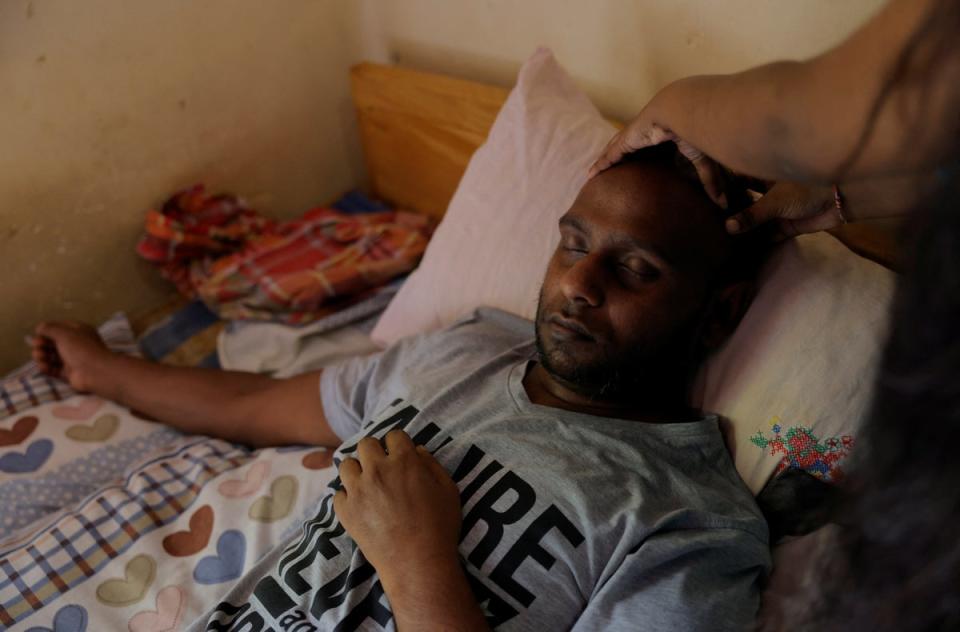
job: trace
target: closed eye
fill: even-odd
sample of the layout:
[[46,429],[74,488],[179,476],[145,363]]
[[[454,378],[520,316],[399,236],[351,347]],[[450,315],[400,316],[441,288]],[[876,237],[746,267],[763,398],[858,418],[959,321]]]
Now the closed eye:
[[562,235],[560,246],[563,251],[572,253],[583,254],[587,254],[588,250],[587,245],[583,239],[579,235],[573,234]]
[[656,267],[648,265],[637,265],[621,264],[620,268],[634,276],[647,280],[659,277],[660,272]]

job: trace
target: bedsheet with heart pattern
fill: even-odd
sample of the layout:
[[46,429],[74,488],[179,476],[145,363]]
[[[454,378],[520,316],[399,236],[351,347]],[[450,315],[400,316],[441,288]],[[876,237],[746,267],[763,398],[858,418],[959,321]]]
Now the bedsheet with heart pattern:
[[[335,474],[331,451],[300,446],[254,450],[209,437],[184,435],[101,398],[74,393],[66,384],[40,375],[28,368],[0,381],[0,629],[65,632],[124,630],[139,632],[181,629],[215,603],[247,569],[300,525],[313,509]],[[134,352],[126,320],[114,318],[100,331],[114,349]]]

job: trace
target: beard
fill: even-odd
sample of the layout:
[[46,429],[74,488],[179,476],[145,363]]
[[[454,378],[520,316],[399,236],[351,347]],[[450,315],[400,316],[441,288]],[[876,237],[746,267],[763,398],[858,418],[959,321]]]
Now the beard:
[[541,319],[542,302],[538,307],[535,323],[535,339],[538,361],[553,378],[567,385],[580,394],[596,398],[611,399],[620,398],[634,391],[639,383],[649,374],[650,360],[649,353],[640,347],[614,352],[597,346],[596,353],[590,358],[576,356],[560,342],[547,340],[543,330],[544,323]]
[[[576,344],[570,345],[550,338],[544,330],[547,324],[543,319],[544,299],[542,289],[535,319],[535,343],[538,361],[549,375],[581,395],[600,400],[628,400],[664,381],[669,376],[689,379],[689,366],[695,366],[697,362],[691,362],[695,354],[691,341],[696,339],[697,324],[693,321],[677,325],[672,330],[636,337],[631,344],[618,347],[596,341],[583,352],[578,352]],[[576,317],[573,310],[560,309],[553,312]]]
[[546,349],[538,332],[536,346],[538,361],[553,378],[568,385],[578,393],[596,398],[615,398],[630,390],[636,379],[636,374],[610,365],[588,365],[577,363],[571,365],[559,356],[563,352],[557,349],[550,351]]

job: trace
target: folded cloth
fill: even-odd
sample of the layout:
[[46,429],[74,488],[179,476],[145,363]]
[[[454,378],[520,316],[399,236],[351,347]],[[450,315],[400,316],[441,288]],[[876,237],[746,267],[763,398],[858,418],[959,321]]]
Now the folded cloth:
[[369,335],[383,310],[360,320],[331,330],[318,332],[314,329],[324,321],[318,321],[302,326],[294,326],[259,321],[233,322],[231,328],[225,328],[218,336],[218,357],[221,368],[228,370],[261,373],[276,378],[286,378],[322,368],[357,356],[366,355],[380,350]]
[[259,321],[232,321],[220,331],[217,340],[217,353],[220,367],[227,370],[263,373],[278,378],[288,377],[324,367],[357,355],[365,355],[380,349],[370,338],[370,333],[386,306],[396,293],[405,278],[400,278],[379,289],[376,294],[335,314],[299,326]]
[[160,209],[147,212],[146,233],[136,248],[140,256],[157,265],[164,277],[172,281],[184,296],[200,299],[223,319],[269,320],[295,324],[310,322],[368,297],[371,291],[391,279],[414,268],[424,251],[433,227],[427,217],[403,211],[389,211],[347,214],[328,208],[313,208],[296,220],[280,222],[263,217],[237,197],[227,195],[207,196],[201,184],[171,196]]

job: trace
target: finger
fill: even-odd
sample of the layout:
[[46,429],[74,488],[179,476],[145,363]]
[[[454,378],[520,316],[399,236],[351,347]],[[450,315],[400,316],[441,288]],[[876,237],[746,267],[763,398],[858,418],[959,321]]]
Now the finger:
[[708,156],[685,140],[677,139],[675,141],[678,151],[692,163],[706,192],[711,199],[725,210],[728,205],[725,189],[726,177],[722,167]]
[[725,189],[725,185],[726,179],[721,167],[713,160],[705,156],[693,162],[693,164],[708,196],[719,206],[725,210],[729,207]]
[[640,136],[644,142],[634,142],[631,151],[636,151],[644,147],[658,145],[670,141],[675,142],[678,140],[675,134],[668,130],[658,125],[651,125],[646,134]]
[[51,377],[58,378],[62,378],[62,367],[58,366],[51,365],[45,362],[38,363],[38,367],[42,373]]
[[[54,346],[53,340],[36,332],[34,334],[26,336],[26,339],[29,345],[33,348],[37,348],[50,347]],[[35,328],[39,330],[39,325]]]
[[35,354],[36,353],[40,353],[42,354],[47,353],[53,348],[52,344],[48,344],[46,340],[39,337],[35,337],[31,346],[31,352]]
[[92,334],[98,336],[96,329],[89,325],[78,321],[42,321],[35,327],[35,334],[48,340],[51,344],[56,343],[58,337],[65,333],[76,332]]
[[417,446],[416,450],[417,454],[421,457],[421,461],[426,465],[428,469],[438,482],[445,483],[453,483],[451,476],[447,471],[425,447],[421,446]]
[[35,362],[50,365],[59,364],[59,355],[47,348],[42,346],[36,346],[31,349],[31,357]]
[[341,489],[334,494],[333,501],[334,512],[346,529],[346,522],[349,522],[349,496],[347,492]]
[[339,475],[344,487],[348,492],[354,490],[359,482],[362,472],[362,465],[355,459],[348,457],[341,462],[339,469]]
[[835,207],[831,207],[825,211],[814,216],[800,219],[785,221],[793,235],[805,234],[828,230],[839,227],[843,224],[843,219],[841,215],[841,211]]
[[57,362],[46,358],[38,362],[38,365],[43,367],[46,373],[53,375],[59,374],[64,368],[62,364]]
[[46,322],[41,322],[35,329],[35,338],[40,346],[46,350],[55,351],[57,347],[59,337],[64,333],[64,326],[62,323]]
[[774,219],[778,218],[781,205],[771,198],[765,196],[743,211],[728,218],[725,223],[725,227],[728,233],[733,234],[738,234],[752,230]]
[[397,429],[389,432],[385,438],[385,442],[388,454],[398,456],[409,453],[414,450],[415,446],[408,434],[402,430]]
[[43,321],[38,323],[34,331],[36,336],[40,338],[52,339],[52,334],[57,331],[58,327],[56,323],[49,321]]
[[53,367],[61,367],[63,364],[62,358],[56,350],[45,348],[40,350],[43,357],[43,361],[47,364]]
[[97,328],[85,322],[74,320],[62,322],[65,327],[74,331],[94,336],[95,337],[100,338]]
[[738,178],[742,181],[744,187],[748,189],[762,194],[767,192],[776,184],[775,181],[767,180],[744,174],[738,174]]
[[647,147],[675,140],[676,136],[668,130],[656,124],[642,124],[638,126],[631,124],[615,134],[588,171],[588,180],[619,162],[625,155]]
[[358,442],[357,451],[360,464],[364,470],[371,469],[375,466],[377,462],[385,458],[385,453],[380,443],[377,439],[370,437],[365,437]]
[[615,134],[607,144],[599,156],[591,166],[588,172],[588,180],[605,170],[621,159],[626,152],[622,144],[623,131]]
[[797,234],[790,225],[790,220],[779,220],[781,221],[771,222],[766,225],[770,227],[769,234],[770,235],[769,242],[777,244],[792,238]]

